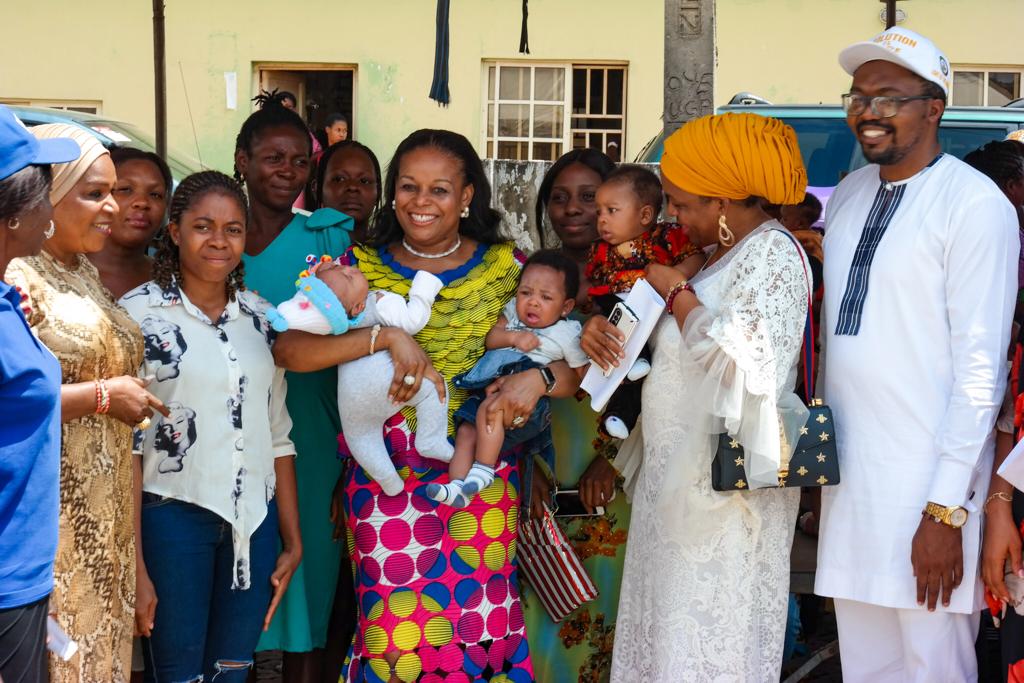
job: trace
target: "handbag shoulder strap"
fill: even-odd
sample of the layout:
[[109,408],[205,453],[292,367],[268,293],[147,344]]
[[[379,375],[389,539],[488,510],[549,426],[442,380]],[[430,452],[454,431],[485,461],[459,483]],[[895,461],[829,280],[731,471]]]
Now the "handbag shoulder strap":
[[812,300],[813,284],[805,253],[798,241],[788,230],[775,229],[790,239],[796,248],[803,267],[807,284],[807,315],[804,332],[802,355],[802,361],[804,368],[805,399],[809,402],[813,399],[812,379],[814,375],[815,365],[815,357],[812,312]]

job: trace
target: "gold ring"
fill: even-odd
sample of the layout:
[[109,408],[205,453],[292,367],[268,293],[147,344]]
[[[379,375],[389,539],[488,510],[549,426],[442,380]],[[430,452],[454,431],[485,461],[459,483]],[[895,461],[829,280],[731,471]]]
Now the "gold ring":
[[411,386],[415,384],[415,377],[410,374],[406,374],[403,379],[403,383],[408,386]]
[[140,422],[136,424],[135,428],[143,431],[149,428],[152,423],[151,418],[147,416],[143,418]]
[[526,419],[522,416],[516,416],[512,421],[512,425],[514,426],[518,426],[524,423]]

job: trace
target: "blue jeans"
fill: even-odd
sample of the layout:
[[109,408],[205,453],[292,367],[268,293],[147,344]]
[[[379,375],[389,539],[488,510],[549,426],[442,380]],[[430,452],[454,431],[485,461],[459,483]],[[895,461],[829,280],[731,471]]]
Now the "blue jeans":
[[[453,384],[457,387],[474,391],[454,414],[456,424],[467,421],[475,424],[478,410],[485,397],[484,390],[497,378],[540,367],[541,364],[531,359],[525,354],[514,349],[504,349],[487,350],[472,369],[453,378]],[[504,442],[504,448],[525,443],[538,437],[550,427],[550,399],[545,396],[539,399],[534,410],[523,425],[515,429],[507,430]]]
[[181,683],[199,681],[226,683],[246,680],[272,594],[270,578],[276,564],[279,526],[276,499],[269,502],[266,518],[250,538],[250,589],[232,591],[233,554],[231,525],[214,512],[189,503],[144,492],[142,507],[142,539],[144,559],[158,599],[152,636],[144,641],[146,683]]

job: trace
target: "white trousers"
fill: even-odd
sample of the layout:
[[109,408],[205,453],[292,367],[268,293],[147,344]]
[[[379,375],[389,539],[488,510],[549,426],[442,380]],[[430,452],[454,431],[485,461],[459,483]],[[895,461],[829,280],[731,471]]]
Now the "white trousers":
[[935,611],[888,608],[850,600],[835,599],[843,679],[845,683],[976,683],[978,677],[976,655],[974,646],[979,626],[979,614],[966,615]]

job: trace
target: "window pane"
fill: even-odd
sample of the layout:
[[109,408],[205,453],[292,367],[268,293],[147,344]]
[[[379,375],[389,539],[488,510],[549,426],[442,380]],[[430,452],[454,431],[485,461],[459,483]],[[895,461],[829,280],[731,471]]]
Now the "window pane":
[[572,137],[572,145],[573,149],[580,149],[586,147],[586,133],[574,133]]
[[983,94],[982,90],[984,74],[980,72],[955,71],[953,81],[953,91],[952,104],[958,106],[981,106],[983,102]]
[[562,137],[563,122],[562,119],[562,106],[554,105],[539,105],[534,105],[534,113],[533,136],[537,137],[558,138]]
[[501,71],[500,86],[500,99],[505,100],[528,100],[530,96],[530,69],[527,67],[502,67]]
[[554,161],[561,155],[562,143],[544,142],[534,142],[533,147],[533,160]]
[[608,69],[608,79],[607,114],[623,114],[624,87],[624,81],[625,69]]
[[600,114],[604,113],[604,103],[603,105],[605,69],[592,69],[590,72],[590,93],[588,113],[595,114]]
[[494,136],[494,104],[489,104],[487,108],[487,134],[489,138]]
[[519,104],[500,104],[498,112],[498,135],[509,137],[526,137],[528,134],[528,127],[529,105]]
[[517,142],[499,141],[497,148],[497,158],[502,159],[524,160],[526,157],[528,143],[524,142]]
[[560,101],[564,100],[564,70],[559,68],[537,68],[535,71],[535,82],[534,99],[538,101]]
[[604,136],[600,133],[590,133],[588,136],[588,147],[595,150],[604,151]]
[[572,106],[573,113],[584,113],[586,109],[586,86],[587,70],[582,68],[573,68],[573,78],[572,87],[573,91]]
[[493,158],[493,142],[489,139],[486,145],[486,158]]
[[573,117],[571,126],[575,129],[592,129],[617,130],[622,128],[622,118],[618,117],[607,118],[585,117]]
[[989,72],[988,77],[988,99],[987,104],[990,106],[1002,106],[1013,100],[1018,98],[1020,90],[1019,83],[1020,74],[1011,72]]
[[494,100],[495,88],[496,66],[491,66],[488,70],[488,100]]

